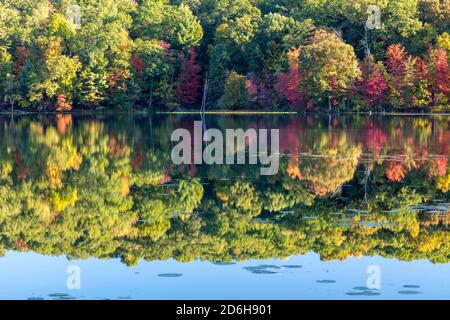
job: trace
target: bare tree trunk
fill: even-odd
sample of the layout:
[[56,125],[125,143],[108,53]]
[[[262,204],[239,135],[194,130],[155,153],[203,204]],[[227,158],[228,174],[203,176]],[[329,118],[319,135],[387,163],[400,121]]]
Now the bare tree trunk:
[[148,105],[148,109],[152,110],[150,109],[152,109],[153,97],[153,81],[151,81],[150,86],[150,95]]
[[367,56],[368,64],[368,69],[369,75],[371,72],[371,52],[369,43],[368,34],[367,26],[365,26],[364,43],[365,51]]

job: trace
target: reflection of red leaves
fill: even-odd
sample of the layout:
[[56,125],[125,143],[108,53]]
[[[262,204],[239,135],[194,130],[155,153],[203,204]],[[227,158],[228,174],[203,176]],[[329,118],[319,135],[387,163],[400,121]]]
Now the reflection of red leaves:
[[134,172],[138,171],[142,166],[143,163],[145,159],[145,156],[142,150],[143,149],[139,149],[139,150],[135,155],[133,158],[132,163],[132,168]]
[[371,124],[367,130],[366,130],[364,139],[367,146],[368,147],[373,150],[377,156],[381,153],[380,152],[385,145],[387,141],[387,135],[385,131],[375,125]]
[[15,156],[15,160],[18,168],[17,173],[17,177],[19,180],[23,180],[26,178],[27,174],[27,172],[25,166],[23,157],[21,156],[19,152],[16,152]]
[[64,114],[59,114],[56,116],[57,124],[57,129],[59,134],[64,134],[67,130],[70,125],[71,125],[72,121],[72,115],[68,114],[62,115]]
[[169,175],[165,175],[164,177],[159,180],[158,185],[163,185],[170,182],[172,179],[173,178]]
[[388,161],[387,164],[386,170],[386,174],[387,178],[391,181],[399,182],[403,180],[407,171],[407,170],[404,165],[401,161]]
[[286,128],[281,131],[280,150],[284,152],[288,151],[291,154],[297,155],[299,153],[300,143],[299,137],[302,131],[301,123],[299,119],[290,119]]
[[445,176],[447,172],[448,158],[446,157],[438,157],[433,160],[436,171],[436,176],[441,177]]
[[108,145],[110,153],[115,157],[122,157],[126,156],[126,147],[121,144],[118,139],[115,135],[111,133],[109,136]]
[[21,239],[17,239],[14,243],[16,247],[19,251],[27,251],[29,250],[29,246],[28,245],[25,241]]

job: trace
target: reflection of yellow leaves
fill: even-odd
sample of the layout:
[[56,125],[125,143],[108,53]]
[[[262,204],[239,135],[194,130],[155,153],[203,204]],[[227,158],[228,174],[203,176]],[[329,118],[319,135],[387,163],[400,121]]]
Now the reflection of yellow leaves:
[[127,196],[129,194],[130,190],[130,186],[129,177],[127,176],[122,176],[120,180],[121,182],[121,193],[123,196]]
[[41,199],[32,199],[27,204],[28,208],[26,209],[33,211],[36,216],[37,216],[39,220],[47,224],[51,222],[54,216],[52,212],[49,204]]
[[409,230],[411,237],[415,238],[418,237],[418,236],[420,232],[420,222],[416,220],[410,230]]
[[8,162],[4,162],[0,164],[0,179],[3,179],[8,177],[13,170],[13,168],[12,163]]
[[223,192],[217,192],[216,196],[217,196],[218,199],[224,202],[227,202],[229,200],[229,196],[227,195]]
[[[336,191],[342,184],[348,182],[353,178],[362,150],[360,146],[350,146],[345,144],[336,148],[326,148],[320,151],[321,158],[314,158],[302,160],[301,170],[302,178],[312,189],[317,196],[325,196]],[[345,139],[340,139],[340,141],[345,141]]]
[[142,232],[143,236],[148,237],[155,241],[162,237],[170,227],[171,225],[170,220],[166,218],[161,217],[150,222],[147,222],[143,224]]
[[55,165],[51,164],[47,164],[46,171],[46,173],[49,179],[51,189],[57,189],[62,187],[62,180],[61,173],[57,167]]
[[437,188],[443,192],[449,192],[450,190],[450,174],[447,175],[447,176],[439,178],[437,182]]
[[60,192],[52,192],[51,196],[51,200],[53,207],[56,212],[61,212],[65,210],[68,206],[74,207],[78,197],[77,192],[77,190],[71,190],[73,191],[64,192],[58,193]]
[[419,242],[418,249],[420,252],[427,253],[431,252],[436,249],[440,247],[441,243],[441,238],[437,235],[431,235],[427,237],[421,237]]
[[299,161],[298,157],[294,157],[289,160],[287,171],[288,175],[291,179],[302,179],[302,177],[299,166]]

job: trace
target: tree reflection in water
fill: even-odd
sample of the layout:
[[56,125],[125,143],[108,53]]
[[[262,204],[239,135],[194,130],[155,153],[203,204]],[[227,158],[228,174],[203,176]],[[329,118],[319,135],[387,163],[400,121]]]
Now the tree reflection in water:
[[378,255],[406,260],[427,259],[437,264],[450,261],[450,170],[447,165],[450,149],[450,123],[447,117],[363,117],[351,116],[332,119],[317,117],[245,118],[221,117],[208,119],[208,127],[226,128],[276,128],[281,130],[281,157],[279,174],[275,176],[260,176],[259,167],[250,165],[220,166],[175,166],[170,162],[171,132],[180,127],[192,130],[194,118],[129,116],[97,117],[59,115],[42,118],[0,119],[0,250],[32,251],[48,255],[66,255],[71,258],[119,258],[128,265],[135,265],[141,258],[149,261],[173,258],[184,263],[198,259],[222,263],[251,259],[278,258],[315,251],[325,260],[345,259],[351,256]]

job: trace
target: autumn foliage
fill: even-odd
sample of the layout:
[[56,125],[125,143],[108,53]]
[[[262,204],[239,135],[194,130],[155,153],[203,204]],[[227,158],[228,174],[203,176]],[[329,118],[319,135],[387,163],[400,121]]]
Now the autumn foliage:
[[181,59],[181,69],[180,74],[176,82],[175,86],[174,95],[179,103],[183,105],[192,105],[198,102],[201,95],[201,91],[202,83],[200,74],[201,70],[201,66],[196,63],[197,54],[195,48],[190,47],[189,52],[189,58],[182,52]]
[[302,81],[299,69],[299,50],[291,50],[288,54],[289,67],[289,71],[286,73],[281,73],[278,78],[278,81],[276,87],[286,99],[290,103],[291,107],[297,108],[301,107],[303,101],[306,95],[303,92],[302,85],[301,81]]

